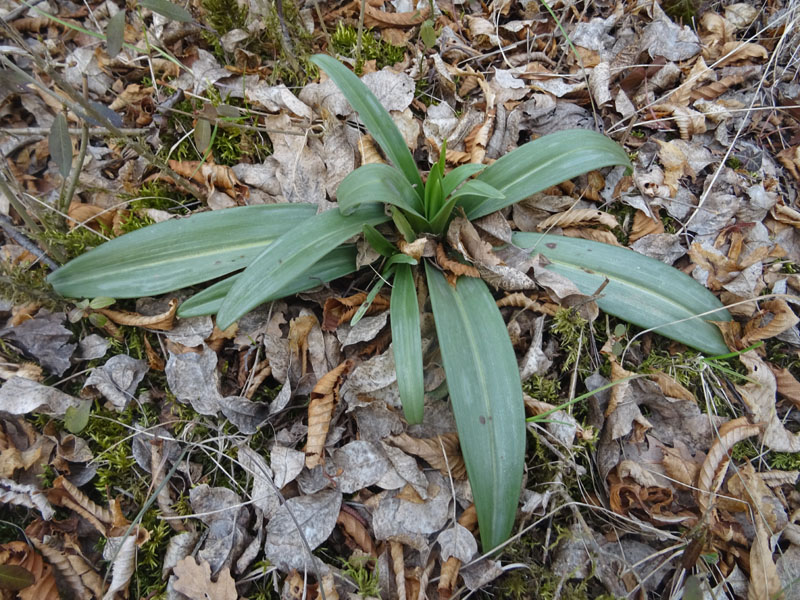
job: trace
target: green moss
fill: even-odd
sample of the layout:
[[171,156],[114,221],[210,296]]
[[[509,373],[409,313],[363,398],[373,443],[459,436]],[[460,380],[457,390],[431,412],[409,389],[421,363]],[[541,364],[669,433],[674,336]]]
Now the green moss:
[[[397,46],[376,38],[371,30],[365,29],[362,33],[361,60],[362,64],[357,65],[356,72],[360,71],[364,61],[375,60],[378,69],[392,65],[403,60],[405,53],[405,47]],[[357,28],[340,22],[331,36],[331,45],[338,54],[355,59],[358,40],[358,33]]]
[[684,24],[691,24],[698,13],[701,3],[697,0],[666,0],[663,4],[664,12],[676,22]]
[[204,39],[209,45],[213,54],[220,60],[225,61],[225,53],[220,42],[220,38],[232,30],[245,28],[247,20],[248,12],[246,3],[241,5],[235,0],[202,0],[201,5],[205,13],[204,22],[207,26],[211,27],[212,31],[205,30],[202,35]]
[[[586,334],[588,322],[584,319],[575,310],[560,308],[554,316],[551,331],[558,340],[561,350],[564,355],[561,365],[561,373],[567,372],[577,361],[579,353],[579,346],[583,347],[582,358],[589,360],[586,351]],[[583,344],[578,343],[583,335]]]
[[364,557],[353,556],[343,564],[343,572],[347,576],[358,586],[358,593],[363,597],[380,597],[380,585],[376,559],[368,556]]
[[4,298],[17,305],[35,302],[50,310],[63,310],[67,305],[65,301],[53,291],[51,286],[47,283],[46,278],[48,271],[44,265],[17,264],[12,266],[0,260],[0,297]]
[[534,375],[522,384],[523,392],[536,399],[545,402],[556,404],[560,404],[560,391],[561,385],[558,380],[538,375]]

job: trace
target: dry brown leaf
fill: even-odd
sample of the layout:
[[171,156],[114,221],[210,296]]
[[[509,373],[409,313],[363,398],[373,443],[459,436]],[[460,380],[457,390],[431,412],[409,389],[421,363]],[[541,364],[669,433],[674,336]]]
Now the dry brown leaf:
[[784,597],[781,592],[782,586],[772,555],[769,544],[770,535],[760,517],[756,516],[755,521],[756,536],[750,551],[750,579],[747,600],[778,600]]
[[465,276],[479,278],[480,274],[478,270],[474,266],[461,263],[455,260],[449,259],[446,254],[443,246],[439,243],[436,250],[436,258],[437,262],[442,269],[448,271],[457,277],[458,276]]
[[301,363],[301,374],[305,375],[307,371],[308,355],[308,337],[314,327],[319,325],[317,318],[312,314],[300,316],[290,321],[288,339],[290,350]]
[[402,239],[398,240],[397,245],[398,249],[403,253],[419,261],[423,257],[431,257],[435,256],[436,248],[436,243],[434,239],[425,236],[415,239],[413,242],[409,243]]
[[173,587],[176,591],[186,596],[191,600],[237,600],[238,596],[233,578],[230,573],[230,569],[226,567],[219,572],[216,583],[211,580],[211,569],[209,563],[203,560],[199,565],[193,556],[187,556],[178,562],[172,571],[177,577]]
[[695,492],[695,496],[702,513],[706,513],[713,504],[713,497],[721,485],[730,460],[729,452],[736,443],[745,439],[760,434],[762,426],[749,424],[746,417],[742,417],[733,421],[726,423],[720,428],[718,437],[711,446],[698,475],[697,488]]
[[[772,338],[793,327],[800,321],[786,302],[780,298],[769,300],[761,304],[761,309],[745,326],[742,344],[745,348],[757,341]],[[763,325],[766,315],[772,315],[771,320]]]
[[771,216],[778,222],[790,225],[796,228],[800,228],[800,211],[788,206],[781,200],[777,203],[776,203],[770,211]]
[[589,228],[579,228],[569,227],[562,229],[561,233],[566,237],[568,237],[591,240],[611,245],[622,246],[612,232],[605,230]]
[[795,180],[800,181],[800,146],[796,146],[783,149],[777,155],[778,160],[790,173]]
[[652,106],[652,110],[657,113],[672,117],[678,128],[682,140],[689,141],[693,135],[706,132],[705,117],[702,113],[676,104],[665,103]]
[[587,185],[583,195],[585,199],[595,202],[601,202],[602,200],[600,193],[605,186],[605,180],[603,176],[599,171],[594,170],[587,173]]
[[[736,473],[731,476],[727,483],[728,492],[732,497],[740,500],[751,508],[753,514],[765,519],[770,528],[775,529],[778,525],[778,517],[771,501],[777,501],[776,496],[748,461],[738,468]],[[730,511],[745,510],[745,506],[740,503],[741,508]]]
[[694,462],[686,460],[677,450],[663,446],[662,451],[663,457],[662,464],[667,475],[674,481],[690,489],[695,485],[700,466]]
[[407,598],[406,591],[406,585],[405,568],[403,547],[402,543],[395,541],[389,541],[390,550],[390,554],[392,562],[392,568],[394,572],[398,598],[403,599]]
[[341,528],[346,537],[365,553],[377,558],[378,554],[371,536],[366,526],[362,521],[360,517],[352,513],[343,506],[337,518],[337,523]]
[[60,598],[51,567],[43,561],[41,555],[25,542],[19,541],[14,541],[0,546],[0,565],[15,565],[24,568],[33,575],[34,583],[18,592],[17,597],[21,600],[56,600]]
[[308,409],[308,436],[305,451],[306,458],[305,463],[310,470],[322,462],[325,442],[329,430],[334,408],[338,400],[338,390],[343,378],[353,366],[353,361],[346,360],[321,378],[315,386],[310,395],[310,401]]
[[428,17],[431,9],[427,6],[421,10],[397,13],[389,13],[367,4],[365,7],[364,24],[369,27],[378,27],[382,28],[389,27],[393,28],[412,27],[423,23]]
[[386,162],[375,144],[374,139],[368,134],[363,134],[358,141],[358,147],[361,157],[361,165],[379,163],[385,164]]
[[767,49],[759,44],[753,43],[731,41],[724,44],[720,50],[720,60],[716,66],[720,68],[735,63],[751,62],[756,59],[761,60],[767,59],[769,55]]
[[74,201],[70,203],[67,215],[70,229],[82,224],[97,230],[101,230],[101,225],[111,230],[113,225],[115,210],[110,210],[97,206]]
[[579,227],[601,225],[613,229],[619,226],[619,224],[614,216],[608,213],[595,209],[573,209],[552,215],[537,225],[537,230],[542,231],[548,230],[554,227]]
[[205,185],[208,191],[212,191],[218,188],[222,190],[233,199],[247,198],[249,194],[249,188],[241,183],[237,178],[231,167],[213,164],[208,161],[182,161],[170,160],[168,164],[176,173],[199,184]]
[[499,299],[496,303],[498,307],[513,307],[526,309],[552,316],[556,313],[559,308],[557,305],[548,303],[542,304],[530,298],[521,292],[508,294],[503,298]]
[[[95,598],[102,598],[104,594],[105,584],[102,576],[79,554],[71,552],[66,554],[67,559],[75,573],[79,576],[84,586],[93,594]],[[71,545],[74,552],[82,552],[76,545]],[[28,600],[38,600],[39,597],[33,596]]]
[[453,478],[461,480],[466,479],[466,468],[460,450],[457,433],[444,434],[433,438],[414,438],[404,433],[399,435],[389,437],[386,441],[408,453],[418,456],[445,475],[452,474]]
[[172,329],[174,320],[178,307],[179,301],[174,298],[169,301],[169,308],[164,312],[160,314],[151,316],[147,316],[132,312],[124,311],[118,311],[107,309],[97,309],[95,312],[102,314],[116,324],[139,327],[163,331],[168,331]]
[[665,395],[669,397],[682,399],[687,401],[696,402],[695,396],[686,388],[675,379],[662,371],[656,371],[648,375],[649,378],[657,383]]
[[634,216],[633,224],[629,239],[631,243],[647,235],[654,234],[665,233],[664,223],[659,219],[653,219],[641,210],[637,210]]
[[73,594],[75,598],[83,600],[89,600],[93,597],[91,591],[85,586],[80,576],[75,570],[66,556],[62,551],[48,544],[42,542],[31,536],[30,541],[34,547],[48,562],[53,569],[54,575],[63,587]]
[[64,27],[47,17],[23,17],[25,18],[16,19],[10,23],[17,31],[25,33],[42,33],[52,27],[59,25],[59,29]]
[[69,508],[81,515],[95,527],[102,535],[107,536],[110,528],[114,521],[114,516],[111,511],[98,505],[89,498],[83,492],[61,475],[54,480],[52,489],[47,490],[47,498],[51,503]]
[[777,393],[791,402],[796,408],[800,408],[800,383],[791,373],[788,369],[778,367],[768,362],[767,365],[769,367],[776,379]]
[[[333,331],[340,325],[353,317],[367,297],[366,293],[361,292],[352,296],[346,297],[327,298],[323,310],[323,318],[322,329],[325,331]],[[389,306],[390,301],[388,297],[378,294],[365,314],[370,315],[386,310]]]
[[691,92],[691,99],[695,100],[699,99],[712,100],[720,96],[731,88],[742,83],[746,78],[741,75],[735,74],[726,76],[719,80],[696,89]]

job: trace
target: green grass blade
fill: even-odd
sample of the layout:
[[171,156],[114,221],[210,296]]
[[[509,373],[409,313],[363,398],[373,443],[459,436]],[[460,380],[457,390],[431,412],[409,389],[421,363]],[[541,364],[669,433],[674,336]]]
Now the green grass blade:
[[419,309],[412,271],[410,265],[397,265],[391,294],[390,311],[393,351],[398,384],[405,417],[409,424],[417,424],[422,422],[424,401],[424,384]]
[[[353,245],[339,247],[321,259],[303,274],[290,282],[273,296],[265,298],[263,302],[267,302],[308,290],[334,279],[350,274],[356,270],[356,250]],[[221,306],[223,300],[234,284],[239,274],[235,274],[213,285],[184,301],[178,309],[178,316],[182,318],[216,314]]]
[[426,263],[426,270],[437,333],[461,445],[474,498],[484,551],[489,551],[507,539],[513,525],[520,493],[525,451],[525,414],[516,357],[501,315],[485,283],[479,279],[461,277],[454,289],[436,268]]
[[364,237],[373,249],[381,255],[388,258],[399,252],[399,249],[382,235],[373,225],[365,225],[362,230]]
[[366,314],[380,291],[386,283],[388,278],[391,274],[391,269],[389,272],[385,272],[383,277],[379,278],[373,286],[356,312],[351,319],[350,324],[351,326],[355,326]]
[[391,219],[385,213],[382,205],[367,205],[359,208],[350,215],[344,216],[337,210],[330,210],[316,215],[294,230],[289,231],[269,245],[239,276],[218,311],[217,324],[221,329],[225,329],[247,312],[278,292],[291,281],[303,274],[320,259],[350,238],[360,233],[365,224],[377,225]]
[[334,82],[357,113],[369,132],[378,143],[392,163],[399,169],[415,190],[416,194],[422,199],[423,184],[414,160],[403,138],[388,112],[362,81],[339,61],[329,56],[317,54],[311,57],[311,61],[324,70]]
[[573,129],[555,132],[526,144],[505,155],[482,171],[476,179],[494,187],[506,196],[501,199],[471,199],[463,203],[468,218],[472,220],[504,208],[548,187],[572,178],[589,171],[612,165],[630,166],[629,158],[624,149],[609,138],[593,131]]
[[[604,311],[646,329],[654,328],[658,333],[709,354],[724,354],[729,351],[718,328],[707,321],[728,321],[732,318],[717,298],[703,286],[684,273],[659,261],[627,249],[582,239],[533,233],[515,233],[513,237],[514,244],[545,256],[552,263],[548,268],[569,278],[583,293],[592,294],[608,279],[608,283],[597,300],[598,306]],[[713,310],[717,312],[696,318],[691,318]]]
[[446,198],[464,181],[470,177],[486,168],[485,165],[473,163],[469,163],[460,166],[454,169],[444,177],[442,182],[443,194]]
[[349,173],[342,181],[337,189],[337,199],[340,211],[346,215],[351,213],[360,205],[370,203],[390,204],[402,209],[410,216],[414,215],[420,219],[424,218],[421,200],[400,171],[386,164],[367,164]]
[[243,268],[259,255],[270,242],[314,215],[317,207],[309,204],[281,204],[248,206],[197,214],[187,218],[177,218],[137,230],[109,241],[71,261],[50,275],[48,280],[60,295],[75,298],[91,298],[102,296],[117,298],[130,298],[165,293],[213,279]]

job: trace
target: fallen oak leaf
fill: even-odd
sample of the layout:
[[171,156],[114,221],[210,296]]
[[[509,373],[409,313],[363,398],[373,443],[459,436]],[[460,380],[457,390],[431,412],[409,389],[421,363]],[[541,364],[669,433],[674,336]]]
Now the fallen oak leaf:
[[[338,326],[350,320],[355,314],[363,303],[367,298],[367,293],[361,292],[352,296],[344,297],[328,298],[325,303],[323,310],[323,320],[322,327],[323,331],[335,331]],[[365,315],[371,315],[375,313],[383,311],[389,307],[389,299],[385,295],[377,294]]]
[[177,591],[186,596],[191,600],[237,600],[238,596],[233,578],[231,576],[229,568],[225,567],[220,571],[216,582],[211,580],[211,569],[209,563],[204,560],[198,564],[193,556],[187,556],[178,562],[172,571],[177,577],[173,587]]

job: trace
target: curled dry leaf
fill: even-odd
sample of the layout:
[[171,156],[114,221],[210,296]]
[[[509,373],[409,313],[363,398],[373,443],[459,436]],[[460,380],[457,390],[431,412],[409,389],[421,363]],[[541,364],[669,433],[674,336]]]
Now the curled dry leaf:
[[427,19],[430,12],[430,7],[426,5],[424,9],[406,12],[392,13],[386,12],[375,7],[369,4],[365,5],[364,24],[369,27],[389,28],[394,28],[413,27],[422,23]]
[[60,476],[54,480],[52,488],[47,491],[48,500],[52,503],[73,510],[90,522],[102,535],[107,536],[114,521],[114,516],[111,511],[98,505],[79,489],[62,476]]
[[693,402],[696,400],[694,395],[686,388],[675,379],[662,371],[656,371],[648,375],[649,379],[656,382],[666,396],[685,400]]
[[637,210],[634,216],[633,225],[628,240],[632,243],[645,236],[651,234],[659,234],[665,232],[664,223],[659,219],[653,219],[641,210]]
[[782,587],[776,566],[773,560],[769,542],[770,536],[758,514],[755,519],[755,526],[756,534],[754,542],[750,550],[750,579],[747,596],[748,600],[774,600],[782,597],[781,591]]
[[361,165],[378,163],[385,164],[386,162],[375,144],[374,140],[370,134],[363,134],[358,141],[358,149],[361,156]]
[[96,312],[100,313],[116,324],[140,327],[157,330],[167,331],[172,329],[175,316],[179,304],[178,300],[174,298],[170,300],[168,310],[160,314],[151,316],[147,316],[132,312],[124,311],[118,311],[107,309],[97,309]]
[[80,576],[62,551],[48,544],[42,542],[31,536],[30,541],[34,547],[48,562],[53,569],[55,576],[58,580],[63,588],[72,593],[74,597],[83,600],[90,600],[92,593],[84,584]]
[[322,462],[325,442],[329,430],[334,408],[339,396],[338,391],[343,378],[353,367],[353,363],[350,359],[345,361],[322,377],[315,386],[310,395],[310,403],[308,409],[308,437],[305,449],[306,465],[310,470]]
[[399,435],[388,438],[387,442],[409,453],[420,457],[433,467],[437,469],[444,475],[452,474],[453,478],[461,480],[466,479],[466,468],[461,454],[457,433],[449,433],[430,438],[414,438],[404,433]]
[[405,567],[403,547],[402,542],[392,541],[390,540],[389,544],[390,548],[390,554],[392,562],[392,566],[395,576],[395,581],[397,592],[397,596],[402,599],[407,597],[406,592],[406,586]]
[[117,592],[125,593],[136,568],[137,548],[137,535],[129,535],[123,537],[109,538],[103,552],[103,558],[110,562],[111,580],[108,588],[102,600],[114,600],[117,596]]
[[464,264],[452,259],[448,258],[443,247],[440,243],[436,250],[436,261],[442,269],[449,272],[456,277],[461,276],[465,276],[479,278],[480,276],[478,269],[473,266]]
[[72,201],[70,204],[67,215],[70,229],[82,224],[96,230],[101,230],[103,226],[108,229],[112,228],[116,211],[105,209],[99,206]]
[[308,351],[308,337],[315,325],[319,325],[317,318],[312,314],[300,316],[290,321],[288,338],[290,351],[301,361],[301,374],[305,375],[307,371]]
[[21,484],[9,479],[0,479],[0,504],[8,504],[37,509],[45,520],[49,520],[53,518],[55,512],[48,500],[37,487],[31,484]]
[[619,226],[616,218],[611,214],[595,209],[573,209],[554,214],[537,225],[537,230],[541,231],[545,231],[555,227],[578,227],[600,225],[613,229]]
[[791,373],[788,369],[783,368],[779,368],[769,363],[766,364],[770,369],[775,377],[776,381],[777,393],[791,402],[796,408],[800,408],[800,383]]
[[[366,293],[361,292],[349,297],[328,298],[325,302],[323,310],[323,318],[322,329],[325,331],[333,331],[340,325],[350,320],[356,313],[367,297]],[[389,306],[389,298],[379,293],[373,301],[366,313],[368,315],[374,314],[386,310]]]
[[742,339],[742,346],[747,347],[757,341],[772,338],[793,327],[800,321],[786,301],[780,298],[762,302],[760,311],[745,325],[744,335]]
[[761,426],[748,423],[747,418],[743,417],[724,424],[719,431],[719,435],[712,445],[701,467],[698,477],[695,495],[698,505],[703,513],[706,513],[713,503],[713,496],[719,488],[721,484],[730,461],[729,452],[734,445],[740,441],[759,434],[763,430]]
[[[455,587],[462,562],[456,556],[451,556],[442,564],[439,582],[437,587],[439,598],[443,600],[452,596]],[[458,520],[458,524],[473,533],[477,530],[477,512],[473,503],[462,514]]]
[[567,237],[586,239],[611,245],[622,246],[612,232],[600,229],[584,228],[574,228],[571,227],[562,229],[562,234]]
[[337,516],[336,522],[341,528],[345,535],[351,542],[365,553],[377,558],[378,554],[371,536],[366,526],[358,515],[350,510],[344,505]]
[[187,556],[178,562],[173,571],[177,578],[173,586],[176,591],[186,596],[191,600],[237,600],[238,596],[233,578],[230,573],[230,569],[226,567],[219,572],[216,583],[211,580],[211,569],[209,563],[203,560],[198,564],[193,556]]
[[735,63],[749,63],[755,60],[764,60],[768,58],[769,54],[766,48],[756,43],[739,42],[733,41],[724,44],[720,51],[720,60],[717,64],[719,68]]
[[249,197],[249,188],[239,181],[231,167],[210,163],[206,161],[185,161],[169,160],[169,166],[179,175],[203,185],[210,191],[219,188],[233,199]]
[[511,307],[522,308],[545,314],[552,316],[555,315],[559,307],[550,303],[542,304],[530,298],[521,292],[508,294],[503,298],[499,299],[496,303],[498,307]]
[[676,124],[679,130],[681,139],[686,141],[690,140],[693,135],[706,132],[705,116],[699,112],[680,105],[666,103],[655,105],[651,108],[655,113],[672,117]]

